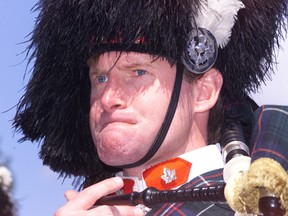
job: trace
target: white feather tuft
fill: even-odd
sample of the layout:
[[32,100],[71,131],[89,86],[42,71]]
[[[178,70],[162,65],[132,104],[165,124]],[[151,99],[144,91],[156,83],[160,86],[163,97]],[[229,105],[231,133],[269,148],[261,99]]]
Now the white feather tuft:
[[231,34],[231,30],[234,25],[235,21],[237,18],[237,12],[242,8],[244,8],[244,4],[239,0],[201,0],[201,8],[198,17],[196,17],[196,22],[198,27],[205,28],[213,34],[217,41],[218,45],[222,48],[226,46],[229,41]]
[[11,188],[12,184],[13,181],[11,172],[4,166],[0,166],[0,185],[4,191],[8,191]]

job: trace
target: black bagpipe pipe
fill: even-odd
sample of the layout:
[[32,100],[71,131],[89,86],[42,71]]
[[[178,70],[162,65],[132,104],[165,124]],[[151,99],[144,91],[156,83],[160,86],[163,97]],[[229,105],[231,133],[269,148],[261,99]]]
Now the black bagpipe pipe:
[[200,187],[191,188],[187,189],[167,190],[158,190],[154,188],[150,187],[141,192],[134,192],[130,194],[118,195],[113,195],[104,197],[98,200],[94,205],[136,205],[141,204],[146,206],[151,207],[157,204],[166,203],[180,202],[195,201],[222,202],[226,201],[224,194],[225,183],[220,185]]
[[[166,190],[160,190],[150,187],[141,192],[134,192],[130,194],[116,195],[112,195],[104,197],[98,200],[93,207],[100,205],[136,205],[141,204],[148,207],[152,207],[157,204],[181,202],[203,202],[222,203],[227,201],[226,193],[225,191],[226,183],[222,183],[222,184],[184,189]],[[221,138],[220,141],[222,149],[223,160],[227,163],[230,160],[238,156],[249,156],[249,149],[245,143],[245,135],[243,133],[242,121],[237,120],[238,116],[234,117],[228,116],[225,120]],[[262,216],[283,216],[286,212],[282,209],[278,198],[272,194],[266,192],[263,187],[263,192],[259,199],[259,210]],[[243,112],[243,107],[237,105],[237,109],[241,109]],[[232,113],[238,113],[234,112],[232,107]]]
[[[221,203],[226,202],[225,194],[224,192],[226,184],[225,183],[221,184],[211,186],[198,187],[186,189],[166,190],[158,190],[154,188],[150,187],[141,192],[132,192],[131,194],[117,195],[112,195],[104,197],[98,200],[92,208],[101,205],[120,205],[135,206],[141,204],[147,207],[152,207],[157,204],[171,203],[180,202],[202,202]],[[262,216],[282,216],[286,213],[281,207],[280,203],[278,198],[273,196],[264,196],[260,198],[259,203],[259,209]]]

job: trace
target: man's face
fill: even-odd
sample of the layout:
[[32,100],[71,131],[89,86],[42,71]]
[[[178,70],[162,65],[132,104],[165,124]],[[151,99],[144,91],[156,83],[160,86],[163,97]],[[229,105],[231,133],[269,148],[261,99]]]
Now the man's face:
[[[154,140],[160,128],[166,113],[174,83],[176,71],[176,67],[170,65],[166,60],[159,58],[154,60],[149,54],[129,53],[109,52],[103,54],[95,61],[90,64],[91,97],[90,124],[91,133],[100,159],[105,163],[109,165],[114,166],[133,163],[140,159],[146,154]],[[190,130],[191,117],[187,110],[191,110],[191,95],[188,93],[183,96],[183,92],[189,92],[188,85],[185,81],[180,98],[180,102],[168,135],[165,140],[161,148],[165,148],[163,154],[169,152],[177,152],[184,133]]]

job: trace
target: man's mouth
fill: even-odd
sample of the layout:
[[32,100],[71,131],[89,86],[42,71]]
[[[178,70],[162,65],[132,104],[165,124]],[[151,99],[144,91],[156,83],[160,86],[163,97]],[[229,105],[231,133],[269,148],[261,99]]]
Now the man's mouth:
[[118,124],[116,123],[123,124],[132,125],[137,123],[137,121],[133,118],[122,115],[122,116],[115,117],[103,118],[102,122],[101,123],[102,127],[101,131],[102,130],[106,127],[111,124]]

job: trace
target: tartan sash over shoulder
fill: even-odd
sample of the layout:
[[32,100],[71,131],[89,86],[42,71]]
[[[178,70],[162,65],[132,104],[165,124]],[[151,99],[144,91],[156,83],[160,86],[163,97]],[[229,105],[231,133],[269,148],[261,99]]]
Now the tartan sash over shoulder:
[[251,140],[251,146],[253,146],[251,157],[251,163],[257,159],[264,157],[272,159],[280,163],[283,168],[288,172],[288,106],[265,105],[260,107],[256,110],[255,117],[255,122]]

